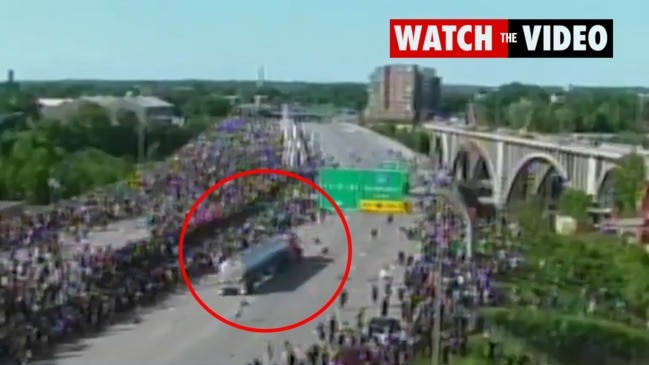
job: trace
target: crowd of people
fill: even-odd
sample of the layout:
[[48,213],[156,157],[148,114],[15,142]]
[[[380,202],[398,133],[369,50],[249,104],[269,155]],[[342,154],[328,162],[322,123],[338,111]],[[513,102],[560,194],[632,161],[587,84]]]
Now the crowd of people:
[[[354,321],[344,321],[333,313],[325,320],[316,324],[317,341],[304,348],[297,344],[285,343],[281,349],[267,348],[265,357],[253,360],[254,364],[268,364],[351,365],[369,364],[384,365],[405,365],[422,356],[431,356],[432,326],[435,316],[430,312],[435,295],[436,275],[440,272],[444,273],[446,291],[445,300],[454,300],[455,308],[461,305],[471,306],[465,296],[458,297],[458,291],[463,293],[466,288],[448,284],[451,277],[448,267],[460,262],[461,255],[451,255],[435,249],[445,238],[440,233],[451,235],[448,231],[461,232],[457,237],[454,233],[452,239],[463,240],[462,220],[445,211],[449,218],[439,231],[431,231],[431,222],[425,221],[414,227],[393,227],[401,230],[403,239],[422,243],[414,253],[400,251],[393,263],[403,268],[403,278],[396,277],[398,270],[394,270],[391,263],[378,267],[378,278],[369,285],[369,296],[371,305],[349,310],[357,311]],[[338,299],[339,310],[345,310],[350,294],[344,289]],[[466,327],[461,325],[467,321],[456,319],[456,327],[462,330],[454,332],[461,338],[465,338]],[[435,270],[435,262],[443,263],[448,268],[442,271]],[[376,238],[381,234],[372,228],[369,233]],[[393,224],[393,217],[389,214],[386,218],[388,224]],[[420,208],[430,210],[434,207],[421,205]],[[488,285],[481,280],[479,289]],[[395,313],[391,308],[398,308]]]
[[[67,201],[62,201],[46,209],[0,220],[0,356],[0,364],[22,363],[36,356],[47,355],[59,342],[97,330],[165,294],[179,282],[177,245],[181,226],[189,209],[197,198],[214,183],[236,172],[252,168],[282,168],[283,140],[276,124],[234,119],[219,124],[179,151],[167,161],[139,173],[136,186],[126,192],[106,189]],[[210,195],[201,205],[192,219],[185,241],[186,268],[190,275],[197,275],[214,269],[214,262],[222,260],[234,250],[261,240],[262,236],[272,234],[282,226],[281,221],[301,219],[294,216],[304,202],[294,200],[293,182],[281,176],[256,175],[235,180]],[[127,219],[142,219],[148,232],[145,238],[134,241],[103,243],[93,241],[93,232]],[[313,165],[300,167],[298,172],[307,175],[313,172]]]
[[[283,138],[275,124],[231,119],[200,136],[169,159],[138,175],[138,185],[126,192],[107,189],[56,204],[43,211],[0,220],[0,363],[23,363],[36,356],[47,356],[59,342],[99,330],[133,313],[133,309],[157,301],[180,282],[178,267],[178,235],[186,214],[196,199],[214,183],[238,171],[259,167],[282,168]],[[516,268],[519,259],[504,251],[475,253],[469,261],[464,250],[453,245],[465,243],[463,221],[444,200],[431,199],[418,207],[429,215],[418,226],[402,228],[404,238],[421,242],[418,252],[413,255],[400,254],[395,260],[404,267],[404,278],[398,286],[382,269],[379,283],[371,285],[370,296],[384,322],[367,321],[365,309],[359,309],[356,324],[342,323],[334,316],[317,326],[319,341],[303,351],[287,342],[282,349],[267,348],[267,359],[253,362],[358,365],[362,364],[403,365],[416,358],[429,357],[437,350],[443,363],[449,363],[450,356],[463,356],[467,353],[468,339],[471,334],[487,332],[475,309],[505,299],[491,280],[496,272]],[[196,211],[185,239],[185,265],[190,276],[210,272],[235,251],[246,248],[287,228],[316,217],[309,199],[300,199],[303,186],[281,176],[258,175],[235,180],[210,195]],[[146,224],[147,237],[133,241],[102,243],[93,241],[94,230],[110,229],[112,223],[138,218]],[[319,162],[314,157],[296,172],[312,178]],[[388,316],[389,309],[396,300],[401,313],[396,323]],[[497,344],[489,339],[488,354],[494,357]],[[345,306],[349,294],[344,291],[339,298],[341,308]]]
[[[407,364],[415,356],[412,338],[407,330],[408,326],[413,323],[414,308],[408,295],[408,287],[397,283],[390,268],[386,265],[380,272],[379,279],[371,284],[369,295],[373,307],[362,307],[358,309],[353,322],[345,321],[336,315],[346,310],[357,310],[353,308],[348,308],[349,294],[345,288],[338,298],[338,310],[330,314],[327,319],[316,323],[315,332],[318,339],[306,347],[286,341],[281,348],[275,348],[269,343],[264,350],[264,356],[254,359],[252,364],[280,364],[295,365],[299,364],[320,365],[357,365],[366,364],[389,365]],[[396,301],[399,306],[399,315],[395,316],[390,309]],[[368,318],[369,313],[374,313],[373,306],[377,311],[377,316]],[[400,263],[405,266],[405,259]]]
[[[499,360],[499,342],[491,336],[489,328],[479,314],[478,308],[500,304],[508,299],[506,293],[494,282],[497,275],[517,269],[522,259],[512,252],[500,249],[484,250],[485,240],[481,240],[479,247],[471,256],[467,256],[466,229],[462,215],[447,200],[435,198],[421,204],[420,208],[426,212],[427,217],[414,227],[401,227],[403,238],[420,243],[416,253],[409,255],[401,251],[395,261],[404,268],[403,279],[398,281],[381,268],[379,283],[371,285],[370,292],[371,300],[379,310],[379,320],[365,318],[365,308],[359,309],[356,324],[342,324],[333,316],[325,323],[318,323],[316,331],[320,340],[304,350],[287,342],[281,350],[281,359],[269,363],[324,365],[358,365],[362,364],[393,365],[409,364],[416,359],[429,359],[437,355],[441,364],[449,364],[453,358],[461,358],[469,355],[471,335],[479,335],[483,340],[485,356],[493,361]],[[400,309],[399,324],[390,324],[389,308],[396,301]],[[505,360],[512,364],[528,364],[530,359],[521,354]],[[348,294],[344,291],[339,298],[340,306],[344,306]]]

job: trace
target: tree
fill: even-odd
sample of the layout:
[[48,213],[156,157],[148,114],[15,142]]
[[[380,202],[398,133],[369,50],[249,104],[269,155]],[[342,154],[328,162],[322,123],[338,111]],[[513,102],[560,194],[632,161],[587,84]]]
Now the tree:
[[576,116],[575,111],[565,104],[561,104],[561,105],[552,109],[553,115],[549,117],[556,119],[559,122],[558,127],[558,132],[562,133],[572,131],[577,129],[577,126],[575,122],[575,118]]
[[534,114],[534,109],[535,105],[531,100],[527,99],[522,99],[518,101],[511,103],[507,108],[507,113],[506,115],[511,127],[517,129],[527,129],[530,125],[532,118]]
[[512,336],[528,348],[532,358],[540,359],[548,359],[542,363],[551,363],[561,365],[594,365],[602,364],[621,365],[646,363],[649,359],[649,336],[645,330],[632,328],[610,321],[593,319],[575,315],[564,315],[549,311],[542,311],[519,308],[520,309],[491,309],[483,312],[505,336]]
[[206,116],[217,117],[223,117],[228,115],[231,109],[231,103],[225,98],[213,95],[208,95],[195,98],[191,98],[183,105],[182,109],[185,116],[192,117]]
[[130,110],[124,109],[119,109],[116,114],[116,120],[118,125],[130,128],[135,130],[139,127],[140,121],[136,113]]
[[12,197],[24,196],[29,202],[40,202],[49,200],[50,192],[48,185],[48,181],[53,171],[53,166],[61,161],[64,156],[62,149],[54,145],[47,139],[47,135],[38,131],[34,132],[25,131],[18,134],[12,144],[10,154],[3,158],[3,191]]
[[467,104],[473,101],[473,95],[469,94],[451,93],[445,93],[442,98],[437,112],[443,116],[449,116],[455,114],[463,113],[466,109]]
[[615,199],[616,205],[622,215],[634,215],[637,211],[637,204],[641,198],[639,194],[644,193],[646,177],[644,158],[637,154],[633,153],[624,157],[619,161],[618,166],[614,171],[614,179]]
[[572,217],[584,223],[588,218],[588,209],[590,208],[592,200],[587,194],[579,190],[568,188],[562,192],[559,204],[559,209],[561,213]]
[[428,154],[430,150],[431,146],[430,136],[425,132],[415,129],[399,129],[396,124],[388,122],[372,126],[373,130],[384,135],[395,139],[411,149],[423,154]]
[[228,115],[231,109],[231,103],[226,99],[222,97],[211,96],[206,98],[203,100],[204,106],[204,114],[202,115],[213,117],[223,117]]
[[[90,102],[80,103],[75,113],[62,120],[45,119],[39,115],[37,105],[31,93],[20,90],[7,93],[0,89],[0,113],[11,113],[0,131],[0,199],[24,200],[32,204],[43,204],[52,201],[52,194],[64,198],[125,178],[135,167],[133,162],[138,154],[137,145],[139,120],[133,112],[120,110],[114,115],[109,115],[104,107]],[[152,125],[147,128],[147,153],[151,159],[162,159],[185,144],[194,136],[202,132],[213,120],[203,117],[200,123],[189,122],[190,128],[168,125]],[[223,114],[224,104],[220,98],[203,99],[209,108],[208,113]],[[65,97],[66,88],[62,88],[52,93]],[[52,183],[55,179],[59,186],[55,193]],[[111,90],[109,94],[121,94],[115,90]],[[39,94],[46,90],[39,87]]]
[[545,235],[550,232],[550,222],[544,212],[542,198],[534,196],[529,200],[513,204],[509,209],[509,215],[513,221],[519,225],[524,236],[525,240],[537,240],[541,241],[545,239]]

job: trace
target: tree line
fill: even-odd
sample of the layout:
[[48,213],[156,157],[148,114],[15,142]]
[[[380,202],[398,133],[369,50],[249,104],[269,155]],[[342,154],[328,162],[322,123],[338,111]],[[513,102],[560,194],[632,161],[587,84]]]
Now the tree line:
[[122,96],[127,92],[148,94],[155,95],[176,105],[179,112],[185,113],[196,109],[191,105],[196,105],[197,101],[203,98],[230,96],[236,96],[241,103],[249,103],[255,95],[265,95],[267,102],[272,104],[291,103],[299,103],[305,105],[332,105],[337,107],[361,110],[365,107],[367,100],[367,88],[365,84],[351,82],[329,83],[290,82],[268,81],[260,83],[255,81],[217,81],[203,80],[155,81],[147,80],[109,81],[92,80],[82,81],[39,82],[21,83],[21,90],[40,97],[63,98],[71,98],[87,95],[101,95]]
[[[65,198],[133,176],[138,168],[138,163],[163,159],[201,133],[214,119],[227,116],[231,109],[230,103],[222,97],[209,95],[195,95],[187,99],[180,106],[179,115],[186,116],[186,123],[182,125],[151,124],[146,127],[140,140],[140,122],[133,112],[119,110],[115,124],[105,109],[93,103],[82,103],[74,114],[65,120],[49,119],[41,115],[36,97],[29,89],[0,90],[0,200],[23,200],[31,204],[44,204],[56,199]],[[140,141],[145,146],[145,156],[140,156],[139,149]],[[145,161],[137,161],[143,157]]]
[[469,111],[478,124],[494,128],[502,127],[546,133],[596,133],[600,134],[631,133],[647,133],[645,125],[649,118],[649,100],[636,92],[622,89],[595,89],[579,88],[575,90],[565,90],[549,89],[538,86],[512,83],[493,90],[477,93],[468,98],[459,96],[449,97],[443,105],[451,110],[463,105],[474,105]]
[[[469,113],[482,125],[494,128],[503,127],[547,133],[586,133],[619,134],[618,139],[641,143],[642,139],[637,136],[637,132],[645,132],[645,122],[649,120],[649,98],[643,96],[644,89],[630,88],[594,88],[582,87],[562,88],[512,83],[496,87],[448,85],[443,86],[442,96],[436,114],[441,117],[464,116]],[[76,97],[84,95],[109,95],[120,96],[127,92],[146,93],[158,96],[175,104],[179,113],[204,113],[213,98],[221,99],[225,96],[236,96],[242,102],[248,102],[257,94],[265,95],[270,104],[297,103],[305,105],[328,105],[363,110],[367,102],[367,86],[363,83],[335,83],[228,81],[203,81],[199,80],[171,81],[88,81],[34,82],[21,84],[21,89],[30,94],[42,97]]]

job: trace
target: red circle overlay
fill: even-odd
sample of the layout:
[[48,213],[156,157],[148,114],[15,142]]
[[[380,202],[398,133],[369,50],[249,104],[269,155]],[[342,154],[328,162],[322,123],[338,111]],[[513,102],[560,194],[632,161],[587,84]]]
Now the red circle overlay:
[[[186,216],[180,233],[178,251],[180,270],[186,285],[193,298],[203,309],[213,317],[223,323],[237,329],[249,332],[258,333],[278,333],[294,329],[307,324],[325,312],[334,302],[343,289],[350,273],[352,261],[352,239],[350,229],[343,213],[331,196],[319,186],[313,182],[303,177],[288,171],[272,169],[254,169],[237,173],[221,180],[213,185],[200,196],[192,206]],[[200,204],[212,193],[225,184],[239,178],[256,175],[282,175],[299,181],[309,186],[325,197],[334,208],[343,225],[345,232],[347,243],[347,257],[345,270],[340,283],[334,293],[322,307],[307,317],[301,320],[291,324],[279,327],[269,328],[261,328],[246,326],[229,320],[220,315],[210,308],[198,295],[192,285],[187,274],[184,261],[184,254],[183,250],[185,237],[189,222]]]

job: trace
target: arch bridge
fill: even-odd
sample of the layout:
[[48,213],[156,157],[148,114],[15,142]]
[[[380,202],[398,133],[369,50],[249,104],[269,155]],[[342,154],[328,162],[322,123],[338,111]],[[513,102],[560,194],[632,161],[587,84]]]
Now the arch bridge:
[[523,136],[513,131],[501,130],[494,132],[477,130],[466,127],[437,122],[423,125],[431,137],[431,157],[437,166],[447,168],[456,179],[473,188],[477,188],[478,193],[482,198],[490,200],[495,206],[507,206],[513,202],[527,199],[534,196],[543,198],[547,202],[557,201],[562,191],[567,187],[583,191],[592,197],[594,203],[603,208],[612,208],[614,189],[614,171],[621,158],[633,152],[645,157],[645,167],[649,167],[649,150],[639,149],[627,145],[607,143],[596,145],[592,142],[569,136],[540,135],[536,134]]

